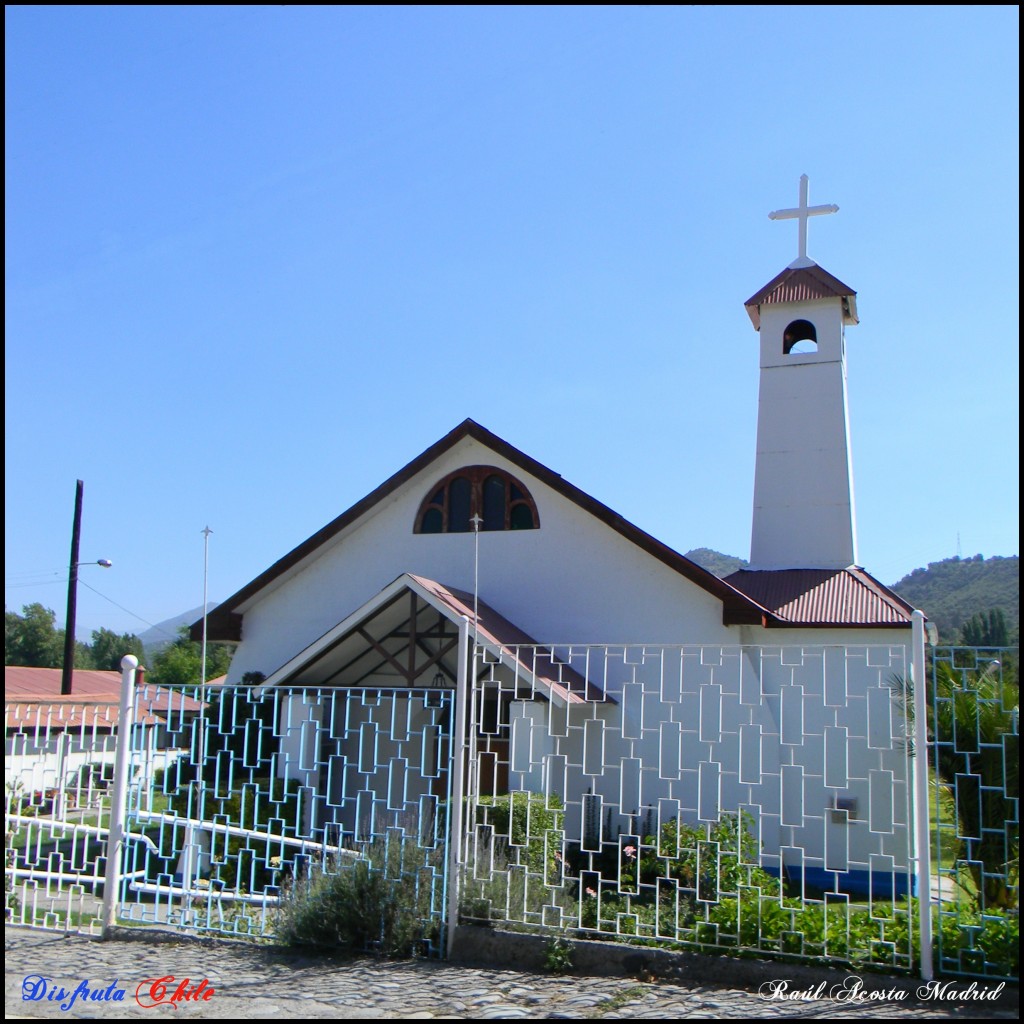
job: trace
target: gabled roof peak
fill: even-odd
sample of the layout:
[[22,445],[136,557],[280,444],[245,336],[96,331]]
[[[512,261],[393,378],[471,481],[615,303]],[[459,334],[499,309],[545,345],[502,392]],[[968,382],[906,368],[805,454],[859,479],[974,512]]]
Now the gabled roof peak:
[[[210,612],[207,620],[209,640],[235,642],[242,640],[242,606],[284,574],[298,565],[465,438],[469,437],[506,459],[529,476],[546,485],[660,561],[721,601],[725,623],[763,622],[766,610],[744,593],[645,532],[549,468],[513,446],[472,419],[467,418],[369,494],[311,536]],[[192,639],[202,639],[202,620],[192,624]]]

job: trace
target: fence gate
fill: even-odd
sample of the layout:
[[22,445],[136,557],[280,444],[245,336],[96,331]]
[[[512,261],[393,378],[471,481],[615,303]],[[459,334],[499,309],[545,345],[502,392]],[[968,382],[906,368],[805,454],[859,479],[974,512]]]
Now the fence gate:
[[[242,686],[178,690],[141,688],[137,692],[128,811],[125,873],[119,909],[119,920],[236,935],[273,936],[289,902],[347,872],[384,875],[415,906],[419,919],[417,952],[439,954],[443,947],[453,691],[442,689],[289,689]],[[369,922],[365,943],[372,949],[379,940]]]

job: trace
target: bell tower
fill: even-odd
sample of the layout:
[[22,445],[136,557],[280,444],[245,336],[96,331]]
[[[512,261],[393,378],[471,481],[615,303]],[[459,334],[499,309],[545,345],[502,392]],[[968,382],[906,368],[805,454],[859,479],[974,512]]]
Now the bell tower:
[[800,568],[844,568],[857,562],[855,511],[847,404],[845,328],[857,323],[855,292],[807,257],[807,219],[838,211],[838,206],[808,206],[808,178],[800,178],[799,206],[769,214],[772,219],[798,219],[799,243],[798,258],[744,304],[760,340],[760,376],[755,479],[750,568],[760,570]]

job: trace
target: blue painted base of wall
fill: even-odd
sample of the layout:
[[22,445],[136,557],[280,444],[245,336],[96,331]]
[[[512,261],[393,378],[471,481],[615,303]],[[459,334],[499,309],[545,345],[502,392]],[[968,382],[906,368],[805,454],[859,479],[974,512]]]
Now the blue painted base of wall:
[[[817,867],[786,867],[785,876],[788,883],[828,892],[837,892],[855,896],[892,900],[918,894],[917,877],[902,873],[873,872],[866,870],[853,870],[844,872],[830,871]],[[764,867],[771,874],[779,876],[778,868]]]

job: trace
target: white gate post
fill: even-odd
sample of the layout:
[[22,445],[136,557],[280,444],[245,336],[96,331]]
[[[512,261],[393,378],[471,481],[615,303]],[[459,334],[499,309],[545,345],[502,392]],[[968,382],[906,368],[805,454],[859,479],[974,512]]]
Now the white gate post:
[[125,655],[121,661],[122,674],[116,744],[115,770],[111,798],[109,830],[106,855],[106,866],[102,914],[102,933],[106,938],[114,925],[121,878],[121,864],[124,848],[123,838],[128,786],[129,759],[134,715],[134,688],[138,659],[132,655]]
[[465,859],[462,854],[464,822],[463,817],[465,791],[466,763],[464,748],[466,731],[467,707],[470,691],[468,683],[471,671],[469,663],[469,618],[462,615],[459,626],[457,684],[455,696],[454,725],[450,742],[452,771],[451,803],[449,827],[448,870],[448,892],[446,957],[451,955],[458,918],[461,882],[461,870]]
[[931,874],[931,860],[930,853],[931,837],[928,768],[929,749],[928,742],[928,703],[925,661],[925,616],[919,609],[912,613],[912,662],[911,666],[915,756],[913,760],[915,804],[914,818],[917,862],[921,976],[927,982],[934,977],[933,952]]

